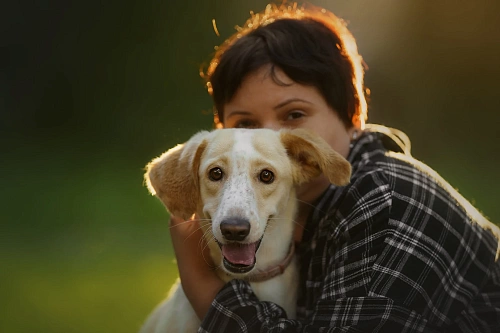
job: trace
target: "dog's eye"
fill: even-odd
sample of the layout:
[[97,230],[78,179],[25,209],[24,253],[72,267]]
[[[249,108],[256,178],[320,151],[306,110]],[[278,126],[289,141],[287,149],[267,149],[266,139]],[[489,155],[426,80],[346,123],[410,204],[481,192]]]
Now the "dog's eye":
[[271,171],[267,170],[262,170],[259,177],[261,182],[268,184],[272,183],[274,180],[274,175]]
[[218,181],[222,179],[223,175],[223,174],[222,170],[218,167],[216,167],[209,170],[209,176],[210,180],[214,181]]

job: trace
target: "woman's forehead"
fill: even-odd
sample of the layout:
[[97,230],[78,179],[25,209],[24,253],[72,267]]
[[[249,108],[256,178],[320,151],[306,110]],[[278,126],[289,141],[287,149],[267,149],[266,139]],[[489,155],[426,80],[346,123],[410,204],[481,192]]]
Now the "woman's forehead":
[[291,101],[310,103],[315,103],[317,99],[322,97],[315,87],[302,85],[293,81],[280,69],[276,69],[275,74],[276,80],[272,77],[268,70],[261,69],[252,73],[245,78],[240,86],[231,100],[224,105],[224,115],[226,119],[233,113],[243,115],[255,109],[277,109]]

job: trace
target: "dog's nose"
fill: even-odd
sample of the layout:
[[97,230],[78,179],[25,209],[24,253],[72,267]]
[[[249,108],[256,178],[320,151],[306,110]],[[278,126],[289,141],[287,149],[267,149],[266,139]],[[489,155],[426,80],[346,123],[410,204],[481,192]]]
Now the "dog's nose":
[[250,224],[248,220],[242,218],[237,217],[231,218],[226,219],[221,222],[220,227],[222,234],[226,240],[233,241],[240,241],[244,240],[247,235],[249,234],[250,230]]

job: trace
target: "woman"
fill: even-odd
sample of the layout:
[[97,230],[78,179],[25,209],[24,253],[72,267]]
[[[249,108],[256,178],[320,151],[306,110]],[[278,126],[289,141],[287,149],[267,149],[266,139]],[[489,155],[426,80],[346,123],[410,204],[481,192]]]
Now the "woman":
[[408,139],[402,132],[379,126],[366,126],[367,109],[363,86],[363,67],[354,39],[341,21],[331,13],[323,10],[269,5],[265,11],[251,17],[245,26],[219,48],[207,72],[208,86],[217,111],[215,121],[218,127],[273,128],[308,128],[318,133],[337,151],[349,160],[353,168],[351,183],[344,187],[334,187],[321,176],[297,190],[301,202],[295,235],[301,266],[297,320],[289,320],[277,304],[258,301],[247,282],[236,280],[224,285],[204,260],[198,245],[202,237],[195,223],[186,224],[173,216],[171,233],[183,288],[194,309],[202,320],[201,332],[296,332],[340,331],[345,332],[500,332],[500,264],[498,260],[499,230],[485,218],[432,170],[410,156]]

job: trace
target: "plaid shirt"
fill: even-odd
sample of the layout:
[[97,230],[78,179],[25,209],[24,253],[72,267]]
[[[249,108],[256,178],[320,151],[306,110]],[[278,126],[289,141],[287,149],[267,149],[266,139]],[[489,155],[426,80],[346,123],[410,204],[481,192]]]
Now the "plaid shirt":
[[301,266],[297,320],[290,320],[279,306],[273,303],[259,301],[246,281],[232,280],[219,291],[198,332],[436,332],[500,332],[500,261],[496,261],[499,230],[482,216],[450,186],[433,171],[409,155],[409,148],[399,143],[404,133],[385,131],[391,133],[365,132],[351,150],[349,160],[353,167],[351,183],[344,187],[331,186],[316,203],[316,207],[309,217],[300,246],[297,251]]

